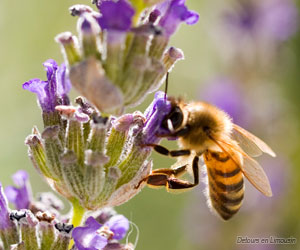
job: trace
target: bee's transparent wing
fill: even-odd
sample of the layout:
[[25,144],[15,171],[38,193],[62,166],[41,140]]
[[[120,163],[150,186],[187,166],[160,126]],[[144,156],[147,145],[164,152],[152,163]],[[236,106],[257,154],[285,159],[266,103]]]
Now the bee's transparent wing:
[[270,184],[268,179],[263,169],[258,162],[257,162],[253,159],[249,157],[244,157],[243,159],[243,163],[241,168],[243,173],[245,176],[253,186],[257,188],[260,192],[269,197],[273,196],[272,195],[272,192]]
[[270,147],[264,142],[260,139],[244,129],[235,124],[234,123],[233,128],[232,138],[239,143],[239,145],[243,150],[245,152],[249,155],[253,157],[254,157],[258,156],[262,154],[262,152],[266,153],[272,156],[273,157],[277,156],[276,155]]

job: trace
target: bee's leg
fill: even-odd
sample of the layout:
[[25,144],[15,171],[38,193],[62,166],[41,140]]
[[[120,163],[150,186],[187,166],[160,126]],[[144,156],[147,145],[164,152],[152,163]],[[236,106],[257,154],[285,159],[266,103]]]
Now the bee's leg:
[[173,169],[167,168],[153,170],[150,174],[139,182],[136,188],[138,188],[142,182],[146,182],[149,185],[154,187],[165,186],[167,185],[167,180],[172,177],[178,177],[186,172],[187,166],[188,165],[184,165]]
[[164,174],[169,176],[178,177],[185,173],[186,173],[187,169],[187,165],[183,165],[185,166],[181,166],[173,169],[170,168],[158,169],[153,170],[151,174]]
[[198,168],[199,162],[199,157],[197,156],[195,156],[193,160],[192,166],[194,181],[194,183],[193,183],[175,178],[170,178],[168,181],[167,186],[166,186],[168,191],[173,191],[180,190],[184,191],[184,189],[189,189],[199,184],[199,166]]
[[155,170],[138,184],[136,188],[138,188],[142,182],[146,182],[150,187],[160,187],[164,186],[166,187],[168,191],[182,190],[191,188],[197,185],[198,185],[199,181],[199,167],[198,169],[199,157],[195,156],[193,160],[193,164],[192,166],[194,179],[194,183],[193,183],[175,178],[173,176],[177,177],[186,171],[186,165],[175,169],[159,169]]
[[159,153],[163,155],[174,157],[185,156],[187,156],[191,154],[191,151],[189,149],[175,150],[171,150],[171,151],[164,147],[160,145],[152,144],[146,144],[145,146],[153,147],[154,150]]

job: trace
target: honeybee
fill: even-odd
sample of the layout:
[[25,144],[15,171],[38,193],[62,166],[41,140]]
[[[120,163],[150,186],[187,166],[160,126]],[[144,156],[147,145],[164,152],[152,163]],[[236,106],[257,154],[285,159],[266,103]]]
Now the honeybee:
[[259,163],[252,158],[260,155],[266,153],[274,157],[276,156],[272,149],[263,141],[244,129],[233,123],[228,114],[214,106],[203,102],[196,102],[186,103],[179,99],[169,98],[171,105],[171,112],[165,117],[162,126],[169,132],[160,137],[177,137],[180,150],[170,151],[161,145],[149,144],[156,151],[161,154],[176,157],[182,156],[193,157],[192,162],[193,183],[179,179],[177,178],[188,170],[188,164],[174,168],[159,169],[155,170],[142,181],[147,183],[151,187],[160,187],[165,186],[168,191],[181,190],[191,189],[199,183],[199,157],[203,157],[204,162],[207,170],[208,182],[208,198],[213,208],[224,220],[228,220],[240,209],[244,195],[244,176],[261,192],[266,196],[271,197],[272,193],[268,178]]

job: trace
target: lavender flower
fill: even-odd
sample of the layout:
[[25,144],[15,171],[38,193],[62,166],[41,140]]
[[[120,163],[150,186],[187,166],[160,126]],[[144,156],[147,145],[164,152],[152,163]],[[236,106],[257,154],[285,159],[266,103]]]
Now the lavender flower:
[[[73,203],[87,210],[96,210],[105,206],[113,207],[124,203],[140,191],[141,187],[136,188],[141,180],[150,173],[152,164],[150,158],[151,148],[143,146],[148,143],[158,143],[160,139],[155,135],[162,132],[161,124],[163,119],[170,111],[170,103],[165,98],[164,92],[157,93],[153,102],[147,110],[144,115],[139,112],[124,115],[118,118],[114,117],[106,118],[101,116],[82,99],[78,100],[80,107],[64,106],[55,107],[59,111],[60,119],[64,121],[61,126],[49,126],[40,134],[37,130],[25,140],[29,148],[30,158],[37,169],[46,179],[54,189]],[[59,137],[59,133],[64,133],[65,137]],[[78,116],[79,110],[84,118]]]
[[159,25],[163,28],[165,36],[169,37],[173,34],[174,34],[178,27],[181,22],[186,22],[186,24],[192,25],[198,22],[199,16],[195,11],[188,10],[188,9],[185,5],[185,0],[168,0],[161,4],[158,8],[164,10],[165,8],[164,14],[159,23]]
[[98,222],[93,217],[89,217],[86,221],[84,227],[78,227],[74,229],[72,234],[75,242],[76,247],[80,250],[97,250],[104,249],[109,243],[109,241],[116,240],[120,240],[124,238],[129,228],[129,222],[124,216],[120,215],[113,216],[105,223],[103,225]]
[[23,89],[28,90],[36,94],[37,94],[38,100],[43,112],[54,112],[56,106],[61,104],[68,105],[69,101],[67,95],[70,90],[71,86],[70,82],[66,74],[66,67],[64,64],[59,67],[55,61],[50,59],[43,64],[47,73],[47,81],[43,81],[39,79],[33,79],[28,81],[23,84]]
[[6,187],[5,189],[5,193],[8,200],[16,206],[14,207],[18,210],[23,209],[28,209],[32,198],[31,189],[29,182],[28,174],[27,172],[23,170],[19,170],[19,171],[15,173],[12,177],[12,178],[14,182],[17,187],[11,186]]
[[[109,1],[95,1],[100,13],[96,13],[89,8],[81,5],[71,7],[71,14],[79,16],[78,25],[79,41],[79,49],[75,37],[68,33],[59,34],[56,39],[62,46],[69,68],[72,85],[100,111],[109,114],[119,115],[123,113],[126,107],[132,107],[141,103],[148,94],[159,88],[165,77],[166,73],[170,71],[178,60],[183,59],[183,53],[179,50],[172,47],[172,51],[177,50],[178,57],[173,57],[171,50],[167,48],[170,36],[173,35],[182,21],[192,25],[198,21],[198,14],[187,9],[183,0],[168,0],[164,2],[165,8],[160,4],[153,8],[153,12],[144,9],[157,3],[159,1],[137,1],[133,0],[129,2],[125,0]],[[154,22],[160,17],[160,22]],[[142,11],[148,15],[141,15]]]

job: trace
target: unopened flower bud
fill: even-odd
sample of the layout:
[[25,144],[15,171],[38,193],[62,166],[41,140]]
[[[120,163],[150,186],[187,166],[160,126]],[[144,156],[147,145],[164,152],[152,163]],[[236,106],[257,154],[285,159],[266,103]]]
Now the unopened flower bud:
[[98,46],[99,40],[98,42],[99,37],[98,37],[100,30],[100,28],[96,21],[91,15],[85,14],[79,18],[77,27],[78,31],[80,37],[81,47],[83,51],[83,57],[86,58],[91,57],[89,56],[94,56],[100,59],[101,58],[100,53]]
[[65,32],[60,34],[55,37],[55,41],[61,45],[62,52],[64,56],[65,60],[68,64],[70,66],[74,65],[75,64],[81,60],[81,56],[80,54],[78,41],[76,37],[71,34],[73,33],[69,32]]
[[79,16],[85,13],[92,13],[93,11],[94,10],[90,7],[86,5],[78,4],[74,5],[69,8],[69,10],[72,16]]

